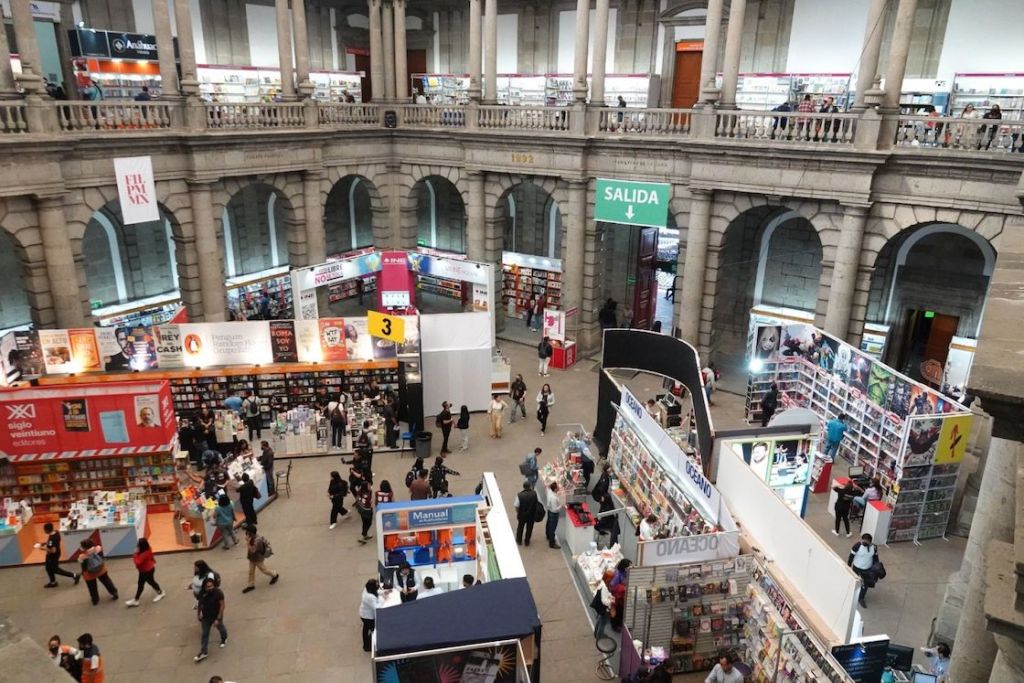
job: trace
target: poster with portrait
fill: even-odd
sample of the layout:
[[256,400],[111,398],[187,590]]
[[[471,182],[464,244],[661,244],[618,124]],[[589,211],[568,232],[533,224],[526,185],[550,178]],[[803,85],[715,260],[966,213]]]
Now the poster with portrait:
[[873,364],[867,357],[854,353],[850,358],[847,382],[850,387],[864,395],[867,394],[870,375],[870,369]]
[[377,340],[370,337],[367,318],[347,318],[345,325],[345,335],[346,351],[349,359],[372,360],[374,356],[374,347]]
[[159,408],[159,397],[156,393],[149,395],[138,395],[134,397],[134,407],[135,423],[137,427],[146,428],[159,427],[161,423]]
[[87,408],[87,403],[85,399],[69,399],[61,401],[64,426],[64,430],[68,432],[89,432],[89,422]]
[[318,323],[319,335],[322,358],[324,362],[342,361],[347,359],[345,323],[343,318],[319,318]]
[[118,328],[100,328],[108,331],[101,333],[98,337],[100,352],[104,359],[104,369],[109,372],[138,370],[142,371],[157,367],[157,357],[155,339],[149,326],[131,326]]
[[938,413],[938,396],[927,389],[917,384],[910,385],[910,401],[908,414],[912,416],[917,415],[930,415]]
[[398,358],[408,357],[417,358],[419,353],[419,324],[418,316],[412,315],[408,316],[401,316],[405,324],[405,341],[398,346]]
[[494,647],[481,647],[473,649],[431,654],[375,663],[377,683],[419,683],[427,681],[438,683],[446,682],[459,683],[518,683],[517,648],[513,643]]
[[848,383],[851,371],[851,363],[855,355],[852,348],[848,345],[841,343],[837,345],[832,371],[834,376],[844,383]]
[[812,327],[802,324],[787,325],[782,328],[781,344],[780,345],[781,355],[788,357],[800,357],[807,358],[812,354],[813,348]]
[[79,372],[91,372],[101,370],[103,366],[99,352],[94,329],[90,328],[76,328],[68,330],[70,346],[73,361]]
[[764,441],[748,442],[742,444],[743,458],[758,477],[765,481],[768,481],[773,459],[774,441]]
[[55,330],[39,330],[39,337],[43,355],[46,374],[64,374],[76,371],[72,358],[68,331],[59,329]]
[[935,456],[943,422],[942,418],[928,417],[910,418],[908,429],[907,444],[904,454],[903,467],[911,467],[931,464]]
[[973,417],[972,415],[959,415],[944,418],[935,453],[934,464],[946,464],[957,463],[962,460],[966,450]]
[[884,409],[886,408],[890,390],[890,385],[893,375],[886,367],[880,363],[871,363],[870,375],[867,390],[868,398],[875,404]]
[[780,350],[782,327],[777,325],[758,326],[755,335],[755,343],[754,358],[766,359],[774,357]]

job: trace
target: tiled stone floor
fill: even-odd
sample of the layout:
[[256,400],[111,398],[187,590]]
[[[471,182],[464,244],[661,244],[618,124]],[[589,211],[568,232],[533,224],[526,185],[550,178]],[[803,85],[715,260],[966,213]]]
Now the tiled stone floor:
[[[247,566],[242,548],[158,556],[157,579],[170,595],[154,605],[147,591],[139,608],[127,610],[123,603],[134,587],[136,574],[130,558],[110,560],[111,573],[123,600],[91,606],[84,586],[74,587],[65,581],[59,589],[43,590],[45,576],[41,566],[0,570],[0,610],[40,644],[56,633],[68,641],[89,630],[104,653],[107,681],[206,682],[213,673],[239,683],[262,681],[322,681],[367,683],[372,680],[367,658],[361,650],[357,610],[361,585],[376,571],[375,547],[357,544],[358,521],[348,521],[329,531],[326,489],[330,470],[342,468],[335,456],[294,460],[291,498],[282,497],[260,514],[260,528],[276,549],[269,564],[281,574],[281,581],[271,588],[261,576],[255,592],[243,596]],[[553,370],[550,380],[557,397],[546,437],[541,437],[535,420],[507,426],[502,441],[488,440],[484,415],[473,415],[470,451],[451,455],[449,465],[463,474],[451,480],[455,495],[472,492],[481,471],[495,471],[509,506],[519,486],[518,462],[535,446],[556,449],[561,432],[551,425],[578,422],[593,427],[597,377],[593,361],[584,359],[568,372]],[[964,539],[930,541],[921,547],[903,544],[882,551],[890,575],[869,597],[867,632],[887,632],[902,644],[924,644],[948,575],[958,567]],[[594,680],[597,661],[586,611],[577,595],[562,554],[537,541],[522,553],[543,624],[543,680],[564,683]],[[210,658],[197,665],[191,659],[198,650],[199,631],[186,587],[194,558],[203,557],[222,574],[227,598],[225,620],[230,636],[227,649],[212,648]],[[712,412],[718,428],[739,424],[742,418],[743,397],[719,391]],[[377,480],[389,479],[400,492],[411,459],[383,453],[374,459]],[[532,347],[503,342],[504,351],[524,375],[532,392],[539,386]],[[849,542],[826,533],[830,522],[823,496],[813,502],[808,518],[837,551],[845,553]],[[652,393],[661,383],[640,377],[630,387],[647,385]]]

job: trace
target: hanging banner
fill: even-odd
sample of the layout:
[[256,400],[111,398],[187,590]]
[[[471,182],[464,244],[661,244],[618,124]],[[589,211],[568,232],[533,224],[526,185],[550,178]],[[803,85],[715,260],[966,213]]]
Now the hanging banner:
[[222,323],[188,323],[179,326],[182,340],[182,356],[185,367],[201,367],[227,365],[243,365],[269,363],[273,360],[269,327],[266,321],[250,321],[243,324],[226,322]]
[[565,341],[565,312],[553,309],[545,309],[543,315],[543,335],[548,337],[552,340],[563,342]]
[[68,334],[73,362],[79,372],[99,371],[103,368],[94,329],[90,328],[80,328],[78,329],[69,329]]
[[269,321],[271,348],[274,363],[289,363],[298,361],[298,353],[294,321],[289,320]]
[[39,337],[42,350],[46,374],[62,374],[75,372],[75,368],[72,362],[68,330],[39,330]]
[[294,324],[298,361],[305,363],[320,362],[323,358],[320,342],[319,331],[319,325],[317,320],[295,320]]
[[326,362],[339,361],[347,359],[345,324],[343,318],[322,318],[318,321],[322,360]]
[[294,271],[290,274],[293,294],[295,302],[295,316],[297,320],[316,320],[319,316],[316,288],[309,282],[304,287],[304,282],[311,279],[311,270],[307,269],[303,271]]
[[182,340],[179,326],[174,324],[156,326],[153,328],[155,341],[158,367],[165,369],[184,367],[182,355]]
[[156,195],[151,159],[148,155],[139,157],[115,158],[114,164],[123,223],[127,225],[155,221],[159,220],[160,216]]

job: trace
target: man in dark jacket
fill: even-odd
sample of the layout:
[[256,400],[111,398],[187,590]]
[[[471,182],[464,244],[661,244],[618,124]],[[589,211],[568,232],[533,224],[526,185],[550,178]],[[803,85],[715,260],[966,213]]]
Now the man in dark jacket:
[[549,376],[548,369],[553,352],[553,348],[549,337],[545,336],[537,346],[539,362],[538,373],[541,376]]
[[540,503],[531,483],[528,481],[523,483],[523,490],[518,493],[514,504],[517,512],[517,521],[516,540],[517,544],[529,546],[536,517],[537,510]]
[[262,497],[247,473],[242,474],[242,484],[238,487],[239,501],[245,516],[246,523],[251,526],[257,525],[257,517],[254,505],[255,500]]
[[779,392],[777,384],[772,383],[768,392],[764,395],[760,401],[761,421],[761,426],[765,427],[777,409],[778,404]]
[[527,390],[527,386],[521,374],[517,374],[516,378],[510,386],[510,397],[513,403],[512,405],[510,422],[516,422],[517,418],[517,412],[521,412],[523,418],[526,418],[525,398]]

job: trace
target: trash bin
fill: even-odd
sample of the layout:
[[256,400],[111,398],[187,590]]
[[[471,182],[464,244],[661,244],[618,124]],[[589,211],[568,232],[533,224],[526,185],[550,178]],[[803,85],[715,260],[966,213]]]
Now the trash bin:
[[416,433],[416,457],[423,458],[425,462],[431,457],[431,447],[432,433],[427,431],[420,431]]

